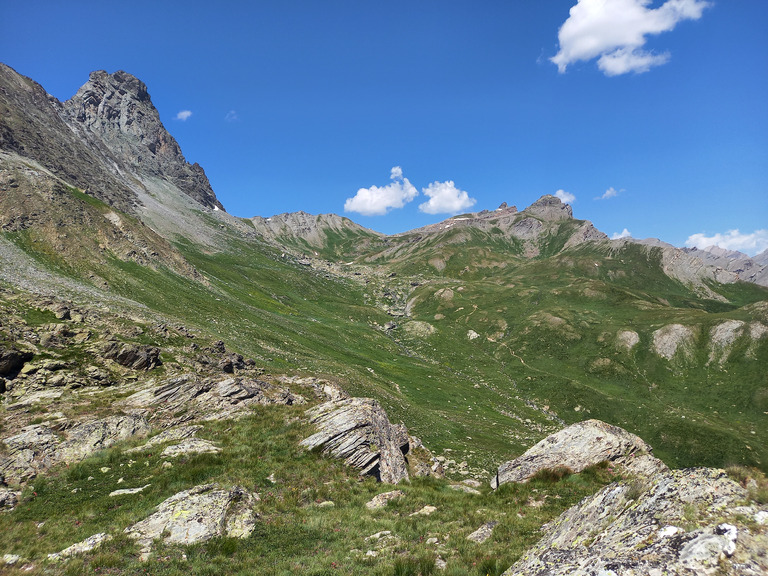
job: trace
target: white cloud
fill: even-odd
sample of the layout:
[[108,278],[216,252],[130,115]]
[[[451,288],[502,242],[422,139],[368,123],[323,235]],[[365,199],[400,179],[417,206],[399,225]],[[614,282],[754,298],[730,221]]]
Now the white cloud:
[[727,231],[725,234],[717,233],[711,236],[707,236],[702,233],[693,234],[686,240],[685,245],[688,247],[696,247],[700,249],[704,249],[714,245],[729,250],[736,250],[747,254],[753,256],[767,249],[768,249],[768,229],[760,229],[748,234],[742,233],[737,229]]
[[397,166],[391,169],[391,175],[392,183],[384,187],[373,186],[359,189],[354,197],[346,199],[344,207],[345,212],[355,212],[366,216],[385,215],[390,209],[401,208],[407,203],[413,200],[418,194],[418,190],[404,177],[401,167]]
[[458,213],[473,206],[476,202],[476,199],[470,198],[467,192],[456,188],[453,181],[437,182],[432,183],[426,188],[422,188],[422,192],[429,197],[428,201],[419,205],[419,210],[428,214],[441,214],[445,213],[452,214]]
[[224,119],[228,122],[234,122],[238,120],[238,115],[236,111],[234,110],[230,110],[226,115]]
[[624,190],[617,190],[613,187],[609,187],[602,196],[596,197],[594,198],[597,200],[604,200],[612,198],[616,196],[621,192]]
[[666,52],[659,54],[653,54],[645,51],[623,48],[611,53],[602,55],[598,61],[598,67],[603,71],[606,76],[616,76],[630,72],[641,73],[649,71],[652,67],[664,64],[670,60],[670,53]]
[[193,115],[192,111],[188,110],[182,110],[177,113],[177,114],[175,118],[178,120],[182,121],[186,121],[186,120]]
[[622,232],[618,233],[614,232],[611,237],[613,240],[631,237],[631,233],[629,232],[627,228],[624,228]]
[[563,203],[572,204],[576,199],[575,195],[560,189],[555,194],[556,197],[560,199]]
[[630,72],[641,73],[667,62],[670,57],[668,53],[654,54],[643,49],[648,35],[654,35],[673,30],[679,22],[687,19],[696,20],[700,18],[704,9],[711,4],[705,0],[668,0],[657,8],[648,8],[652,0],[580,0],[571,8],[569,17],[559,29],[558,36],[560,49],[551,61],[558,66],[559,72],[564,73],[569,65],[579,61],[587,61],[598,57],[598,66],[608,77]]

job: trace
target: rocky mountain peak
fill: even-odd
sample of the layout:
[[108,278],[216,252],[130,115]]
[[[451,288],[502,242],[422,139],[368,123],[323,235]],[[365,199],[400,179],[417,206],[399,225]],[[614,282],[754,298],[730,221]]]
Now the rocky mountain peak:
[[526,213],[543,220],[552,221],[572,219],[573,215],[571,206],[562,202],[560,199],[552,195],[544,195],[535,202],[525,209]]
[[111,74],[102,70],[91,73],[89,79],[74,96],[63,104],[63,115],[66,122],[95,146],[106,146],[122,169],[137,172],[141,175],[168,179],[182,191],[206,207],[223,209],[212,189],[203,169],[197,164],[191,165],[186,161],[176,140],[166,130],[143,82],[127,72],[119,71]]

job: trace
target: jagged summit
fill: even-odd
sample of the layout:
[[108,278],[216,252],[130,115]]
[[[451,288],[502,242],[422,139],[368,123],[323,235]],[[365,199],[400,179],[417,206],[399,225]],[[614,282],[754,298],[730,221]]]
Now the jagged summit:
[[164,127],[144,83],[128,72],[118,71],[113,74],[100,70],[91,73],[89,79],[74,96],[63,104],[63,114],[67,122],[93,144],[103,143],[125,168],[142,172],[150,176],[163,176],[205,207],[223,209],[213,191],[202,167],[197,164],[189,164],[184,157],[178,144]]
[[562,202],[560,199],[552,195],[544,195],[523,211],[542,220],[552,221],[572,219],[573,215],[571,206]]
[[74,186],[125,212],[134,213],[143,201],[140,197],[154,194],[157,181],[165,189],[169,183],[176,195],[180,192],[205,207],[222,209],[201,166],[186,161],[177,142],[165,129],[144,83],[129,73],[96,71],[72,98],[63,103],[47,93],[43,87],[0,62],[0,149],[35,161],[70,185]]

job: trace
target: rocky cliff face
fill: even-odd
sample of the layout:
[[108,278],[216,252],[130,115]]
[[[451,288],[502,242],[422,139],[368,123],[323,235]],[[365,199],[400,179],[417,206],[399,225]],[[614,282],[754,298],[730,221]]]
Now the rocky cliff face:
[[102,70],[91,73],[89,79],[70,100],[66,101],[62,107],[63,117],[71,128],[96,149],[105,148],[111,152],[121,168],[151,176],[164,176],[180,189],[205,207],[223,209],[213,191],[202,167],[197,164],[189,164],[185,159],[177,142],[165,129],[153,104],[145,84],[130,74],[120,71],[110,74]]
[[35,161],[70,185],[74,186],[124,212],[135,213],[141,192],[145,192],[151,178],[166,180],[179,191],[205,207],[222,209],[201,166],[187,163],[178,144],[163,126],[144,83],[122,70],[111,75],[103,71],[94,72],[73,98],[63,103],[47,93],[42,86],[0,62],[0,149]]
[[746,254],[736,251],[723,249],[716,246],[711,246],[703,250],[695,248],[689,249],[683,249],[685,253],[701,260],[704,264],[735,275],[741,280],[761,285],[768,286],[768,250],[751,258]]
[[35,161],[68,183],[88,192],[92,195],[125,212],[133,212],[137,199],[135,192],[110,169],[103,154],[89,146],[66,124],[61,103],[49,94],[36,82],[19,74],[0,62],[0,149]]

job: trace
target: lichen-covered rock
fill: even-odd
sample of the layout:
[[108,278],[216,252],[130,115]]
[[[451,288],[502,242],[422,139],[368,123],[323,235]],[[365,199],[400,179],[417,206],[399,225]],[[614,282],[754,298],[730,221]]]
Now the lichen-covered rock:
[[241,487],[234,486],[228,490],[222,489],[214,484],[206,484],[178,493],[162,502],[151,516],[127,528],[125,532],[129,537],[139,541],[145,550],[149,548],[153,539],[162,538],[166,543],[187,545],[208,540],[217,536],[226,536],[244,538],[250,535],[255,527],[256,515],[254,508],[258,498]]
[[521,456],[500,466],[491,484],[494,489],[502,484],[510,482],[525,482],[542,470],[563,467],[577,473],[590,466],[605,461],[611,461],[632,473],[646,475],[667,469],[666,465],[651,455],[653,449],[639,437],[620,428],[595,419],[574,424],[549,436],[528,450]]
[[483,543],[491,537],[493,530],[498,523],[497,521],[492,521],[484,524],[479,528],[467,536],[467,540],[469,540],[478,543]]
[[396,490],[392,491],[378,494],[365,505],[370,510],[382,508],[390,501],[393,500],[398,499],[405,496],[404,492],[400,490]]
[[318,432],[302,441],[302,445],[309,449],[320,448],[323,452],[344,460],[346,464],[360,469],[362,475],[373,475],[383,482],[396,484],[409,478],[405,458],[409,448],[409,440],[405,426],[391,424],[385,412],[376,400],[365,398],[351,398],[344,400],[327,402],[308,411],[309,420],[317,426]]
[[[711,469],[688,469],[659,473],[643,482],[614,483],[568,510],[545,528],[545,537],[506,572],[504,576],[554,576],[577,575],[583,576],[710,575],[759,575],[768,573],[768,535],[764,529],[739,523],[748,507],[738,506],[747,496],[746,490],[728,478],[724,471]],[[733,522],[725,523],[721,519],[735,512],[737,506],[740,513]]]
[[3,440],[8,452],[4,458],[0,458],[0,474],[4,475],[8,482],[22,483],[34,477],[40,472],[53,464],[52,456],[60,439],[48,428],[42,425],[32,425],[24,428],[17,434]]
[[124,452],[131,453],[141,452],[158,445],[168,442],[179,441],[194,437],[199,430],[202,429],[202,425],[189,425],[185,426],[179,426],[167,429],[153,437],[147,442],[141,446],[129,449]]

